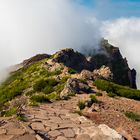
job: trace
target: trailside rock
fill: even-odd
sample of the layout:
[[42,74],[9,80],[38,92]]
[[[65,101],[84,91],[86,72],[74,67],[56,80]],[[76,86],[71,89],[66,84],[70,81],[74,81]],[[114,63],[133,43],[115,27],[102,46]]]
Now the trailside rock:
[[94,80],[94,77],[93,72],[92,72],[88,70],[82,70],[80,74],[80,78],[82,79],[89,80]]
[[117,132],[106,125],[104,124],[102,124],[97,127],[102,131],[103,135],[107,136],[113,139],[120,140],[124,140],[124,138]]
[[82,81],[78,79],[74,78],[70,78],[70,80],[69,78],[63,90],[60,94],[61,99],[62,98],[66,96],[69,96],[70,94],[77,93],[77,94],[82,93],[90,93],[91,92],[91,88],[89,87],[87,83],[85,83]]
[[35,130],[45,131],[45,128],[43,124],[39,122],[35,122],[31,124],[32,129]]
[[110,69],[109,67],[103,65],[101,68],[93,71],[93,76],[95,80],[99,79],[112,80],[113,78],[113,74]]
[[80,134],[82,135],[77,135],[79,136],[75,139],[78,140],[91,140],[90,136],[87,134]]
[[68,139],[62,136],[58,136],[56,140],[68,140]]

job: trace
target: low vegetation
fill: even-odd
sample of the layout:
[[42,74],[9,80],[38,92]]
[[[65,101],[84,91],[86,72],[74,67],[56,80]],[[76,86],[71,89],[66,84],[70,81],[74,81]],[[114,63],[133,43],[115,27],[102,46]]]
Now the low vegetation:
[[76,74],[77,72],[77,70],[70,68],[69,68],[68,72],[71,74]]
[[18,118],[17,119],[21,121],[26,122],[28,121],[27,117],[23,116],[25,115],[21,115],[16,117]]
[[134,121],[140,121],[140,115],[136,114],[138,113],[130,112],[125,112],[125,116]]
[[85,101],[79,101],[77,105],[78,105],[79,109],[82,110],[86,107],[90,107],[95,103],[100,103],[99,99],[98,101],[95,95],[91,94],[89,97],[89,99]]
[[106,94],[108,95],[108,96],[113,98],[117,96],[115,93],[110,92]]
[[82,110],[86,107],[85,102],[83,101],[79,101],[78,104],[79,109]]
[[18,108],[15,107],[11,108],[8,110],[4,112],[3,111],[3,116],[8,117],[9,117],[16,114],[17,113],[17,109]]
[[114,95],[128,98],[138,100],[140,100],[140,90],[132,89],[128,87],[119,85],[108,81],[102,80],[96,80],[94,83],[95,86],[99,89],[105,91],[110,95],[113,96],[111,95],[115,96]]
[[90,97],[90,98],[93,104],[94,103],[98,103],[98,101],[96,97],[96,96],[91,94]]
[[104,95],[100,92],[96,92],[96,96],[102,96]]
[[[38,106],[39,104],[40,103],[53,101],[59,99],[59,95],[60,93],[63,89],[66,82],[69,77],[64,77],[60,80],[58,80],[58,81],[53,78],[56,74],[57,76],[62,73],[62,69],[60,69],[52,71],[48,70],[43,64],[48,60],[46,59],[45,59],[31,65],[24,67],[10,74],[10,75],[0,86],[0,111],[3,112],[2,116],[10,116],[16,114],[17,114],[19,118],[20,120],[20,118],[24,120],[23,117],[18,115],[18,111],[19,110],[13,110],[17,108],[18,109],[18,107],[13,105],[11,108],[11,103],[13,103],[8,101],[16,100],[14,99],[18,97],[18,99],[24,95],[25,97],[28,96],[25,100],[29,102],[26,104],[33,106]],[[55,94],[54,91],[57,91]],[[9,104],[8,106],[6,105]],[[5,110],[4,112],[2,111]]]
[[52,102],[60,99],[59,95],[56,93],[52,93],[47,96],[50,102],[51,101]]
[[41,103],[46,102],[50,102],[50,101],[46,95],[42,94],[43,95],[33,95],[31,98],[32,103],[33,102],[37,102]]

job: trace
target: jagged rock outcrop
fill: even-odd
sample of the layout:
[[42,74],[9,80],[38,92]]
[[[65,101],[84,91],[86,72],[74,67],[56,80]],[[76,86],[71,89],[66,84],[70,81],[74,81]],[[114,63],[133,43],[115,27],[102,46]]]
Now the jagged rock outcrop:
[[90,60],[90,62],[95,66],[93,67],[97,69],[99,68],[103,65],[108,66],[113,74],[113,78],[112,81],[118,84],[128,86],[132,88],[136,88],[136,74],[133,69],[132,71],[129,67],[126,58],[123,58],[118,47],[115,47],[109,44],[107,40],[102,40],[101,45],[101,52],[105,52],[103,53],[99,53],[95,55],[94,54]]
[[84,55],[78,52],[76,52],[72,49],[64,49],[60,51],[55,54],[53,59],[52,60],[53,62],[62,63],[66,66],[76,70],[79,71],[83,70],[84,69],[91,69],[90,63],[89,63]]
[[133,89],[137,89],[136,80],[136,75],[137,73],[135,69],[133,69],[128,72],[128,73],[130,81],[130,87],[135,88]]
[[133,69],[132,71],[129,67],[126,58],[123,58],[118,47],[115,47],[109,44],[107,40],[103,40],[101,43],[101,47],[98,54],[94,54],[88,59],[89,58],[78,52],[76,52],[72,49],[64,49],[58,52],[53,56],[52,60],[53,62],[62,63],[66,66],[76,70],[79,72],[80,72],[83,70],[87,70],[92,71],[96,69],[100,69],[103,65],[107,66],[110,70],[112,74],[110,78],[108,79],[118,84],[128,86],[132,88],[136,88],[136,74]]

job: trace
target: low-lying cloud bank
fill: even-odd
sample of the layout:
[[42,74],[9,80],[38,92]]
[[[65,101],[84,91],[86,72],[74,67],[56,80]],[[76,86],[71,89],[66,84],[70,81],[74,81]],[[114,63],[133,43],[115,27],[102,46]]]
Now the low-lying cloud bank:
[[140,88],[140,68],[139,61],[140,57],[139,53],[140,47],[140,43],[139,39],[140,33],[140,18],[122,18],[111,21],[106,21],[98,20],[95,14],[96,12],[83,6],[78,4],[78,0],[77,3],[72,0],[55,0],[57,1],[49,0],[1,0],[0,3],[0,66],[0,70],[10,65],[16,64],[29,57],[38,53],[52,53],[60,49],[65,48],[73,48],[77,50],[82,50],[84,47],[88,50],[94,48],[98,48],[98,43],[102,36],[110,41],[114,45],[118,46],[121,50],[123,55],[127,57],[130,66],[136,68],[138,75],[138,83]]
[[3,58],[3,63],[1,60],[1,66],[6,66],[12,63],[18,62],[25,58],[38,53],[52,53],[62,48],[72,47],[73,48],[79,49],[84,46],[96,47],[100,37],[99,26],[98,21],[94,18],[94,14],[90,11],[84,7],[76,3],[71,0],[55,0],[57,1],[49,0],[13,0],[15,1],[8,0],[0,1],[0,13],[2,13],[0,16],[0,57]]

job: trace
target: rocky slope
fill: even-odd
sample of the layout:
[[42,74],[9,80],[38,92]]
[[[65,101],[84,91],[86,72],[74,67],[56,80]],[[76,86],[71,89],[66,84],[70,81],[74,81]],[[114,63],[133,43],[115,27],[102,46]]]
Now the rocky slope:
[[72,139],[81,140],[122,140],[126,139],[131,140],[140,138],[139,127],[140,129],[140,112],[138,108],[140,102],[134,100],[140,100],[140,91],[135,89],[136,87],[136,71],[133,69],[131,70],[128,65],[126,59],[123,58],[118,48],[111,46],[107,41],[103,40],[101,44],[101,48],[97,54],[86,56],[78,52],[76,52],[72,49],[64,49],[52,55],[40,54],[24,61],[16,67],[15,71],[11,72],[10,76],[0,87],[0,140],[44,140],[74,140]]

